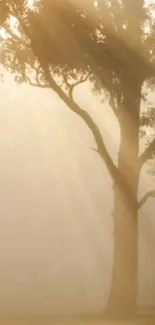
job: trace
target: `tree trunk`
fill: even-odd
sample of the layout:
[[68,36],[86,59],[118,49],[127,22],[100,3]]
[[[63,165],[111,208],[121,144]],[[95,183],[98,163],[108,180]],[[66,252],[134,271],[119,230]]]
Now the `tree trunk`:
[[138,239],[137,210],[135,207],[129,208],[124,200],[124,194],[123,196],[115,185],[115,196],[114,211],[113,215],[114,219],[114,257],[113,272],[112,281],[108,303],[108,306],[106,312],[108,312],[109,316],[122,318],[123,317],[132,317],[136,312],[137,290],[137,274],[138,252]]
[[[124,89],[123,91],[124,103],[123,101],[124,109],[121,117],[120,124],[121,136],[118,160],[118,167],[124,181],[125,186],[119,187],[115,182],[114,187],[114,208],[113,212],[114,224],[114,259],[112,280],[109,298],[106,310],[106,314],[111,317],[131,317],[136,314],[137,296],[138,252],[138,208],[137,199],[140,169],[138,163],[139,139],[139,124],[141,89],[142,83],[139,79],[135,84],[135,80],[133,80],[134,89],[136,89],[136,96],[133,95],[132,89],[128,90]],[[129,83],[129,75],[127,78]]]

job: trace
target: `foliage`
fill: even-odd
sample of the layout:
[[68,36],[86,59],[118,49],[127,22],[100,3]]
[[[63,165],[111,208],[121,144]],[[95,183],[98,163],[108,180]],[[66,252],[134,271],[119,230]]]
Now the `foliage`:
[[[48,0],[40,0],[36,1],[33,8],[28,7],[28,1],[24,0],[0,0],[0,7],[1,43],[0,61],[7,71],[14,73],[16,82],[28,82],[40,86],[49,86],[49,81],[45,72],[45,67],[49,69],[51,75],[67,94],[69,94],[70,85],[76,85],[87,79],[91,82],[94,92],[108,96],[114,112],[119,120],[124,112],[123,100],[125,89],[130,90],[130,95],[136,97],[138,90],[133,82],[133,74],[142,87],[143,83],[148,84],[145,88],[146,94],[154,85],[155,35],[154,31],[155,21],[152,6],[144,6],[143,0],[110,0],[104,1],[100,0],[96,1],[90,0],[85,1],[79,0],[74,1],[68,0],[57,0],[52,1]],[[144,131],[144,125],[154,127],[154,116],[153,109],[149,108],[146,113],[142,115],[141,124]],[[135,111],[131,113],[135,117]],[[141,95],[145,98],[145,93]]]

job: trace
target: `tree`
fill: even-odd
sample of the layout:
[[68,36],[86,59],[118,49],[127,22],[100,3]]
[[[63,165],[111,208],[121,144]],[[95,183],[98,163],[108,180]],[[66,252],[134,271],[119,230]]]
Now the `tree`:
[[[139,157],[139,137],[148,126],[153,127],[155,122],[152,109],[147,101],[147,94],[155,84],[154,71],[154,26],[153,5],[146,7],[143,0],[114,0],[98,1],[88,0],[84,2],[80,0],[73,1],[69,0],[39,0],[34,4],[34,8],[30,8],[24,0],[13,1],[0,0],[1,40],[1,62],[7,70],[14,74],[16,82],[27,82],[32,85],[43,88],[50,88],[55,91],[73,112],[81,117],[94,136],[98,153],[106,166],[114,182],[114,208],[113,212],[114,224],[114,239],[115,245],[113,275],[110,294],[107,308],[107,312],[115,316],[130,316],[136,314],[138,253],[138,211],[149,196],[154,196],[154,192],[148,193],[138,203],[138,188],[141,169],[146,162],[153,157],[155,150],[155,137]],[[121,139],[117,167],[113,162],[105,145],[104,140],[98,127],[88,112],[79,106],[74,99],[74,87],[87,80],[91,82],[93,91],[107,97],[120,126]],[[141,116],[141,100],[144,100],[149,109]]]

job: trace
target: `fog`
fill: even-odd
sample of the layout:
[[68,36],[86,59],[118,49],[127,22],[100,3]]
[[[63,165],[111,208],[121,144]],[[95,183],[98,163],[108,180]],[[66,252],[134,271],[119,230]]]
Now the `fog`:
[[[66,107],[56,94],[49,90],[43,90],[25,85],[16,85],[10,76],[6,76],[4,83],[0,85],[0,199],[0,299],[0,314],[37,313],[85,313],[102,311],[107,300],[110,287],[113,259],[113,224],[112,220],[113,200],[112,181],[106,168],[95,150],[95,144],[90,131],[85,124]],[[141,210],[139,216],[139,294],[138,301],[140,306],[151,306],[155,304],[155,258],[153,250],[155,246],[155,225],[154,214],[155,202],[150,199]],[[100,99],[92,95],[88,85],[86,84],[76,90],[75,97],[85,108],[90,110],[96,120],[101,127],[108,150],[116,164],[119,145],[119,127],[107,102],[101,104]],[[139,197],[155,185],[150,175],[146,172],[147,166],[142,171]]]

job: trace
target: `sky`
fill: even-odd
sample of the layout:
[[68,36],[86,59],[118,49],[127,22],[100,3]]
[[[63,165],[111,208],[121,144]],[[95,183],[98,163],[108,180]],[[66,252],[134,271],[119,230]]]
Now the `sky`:
[[[0,223],[0,313],[36,313],[39,309],[40,313],[57,313],[101,311],[106,303],[108,297],[112,269],[113,239],[112,235],[113,227],[112,219],[113,199],[112,182],[106,168],[94,150],[95,146],[91,133],[80,119],[71,112],[52,90],[42,90],[25,85],[17,86],[8,74],[0,87],[0,195]],[[139,222],[139,305],[151,305],[155,303],[155,259],[153,249],[155,241],[154,201],[150,199],[140,211]],[[116,164],[120,138],[119,127],[111,110],[107,103],[103,103],[91,93],[88,83],[76,90],[75,97],[77,101],[89,110],[101,128],[109,152]],[[144,169],[141,176],[140,187],[140,197],[148,189],[153,188],[154,184],[151,178]]]

